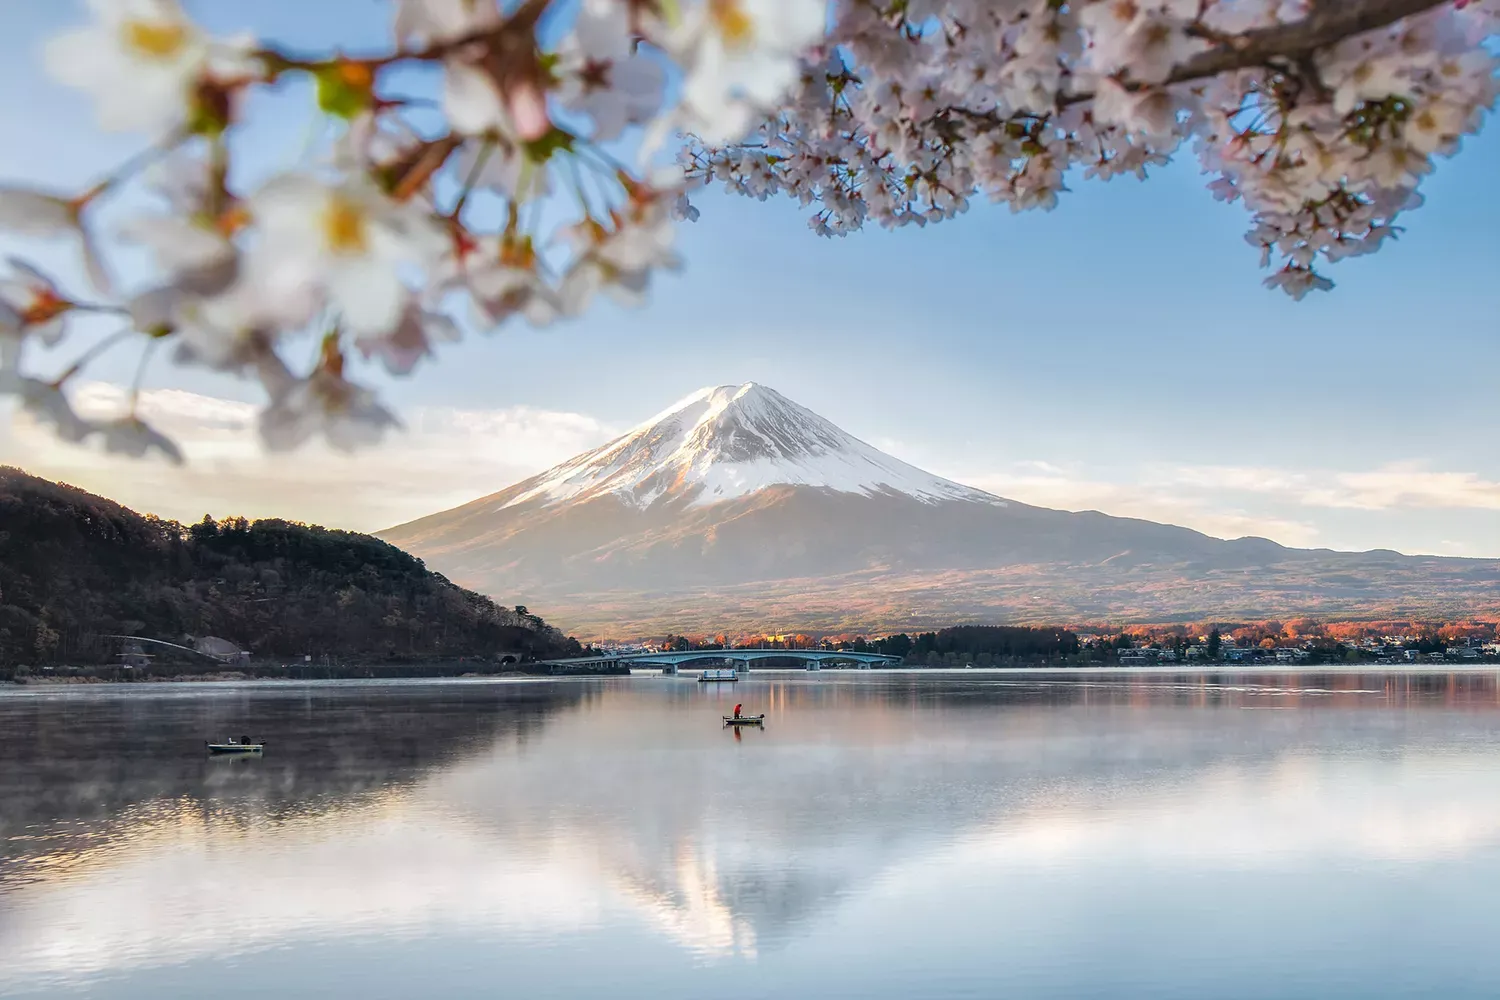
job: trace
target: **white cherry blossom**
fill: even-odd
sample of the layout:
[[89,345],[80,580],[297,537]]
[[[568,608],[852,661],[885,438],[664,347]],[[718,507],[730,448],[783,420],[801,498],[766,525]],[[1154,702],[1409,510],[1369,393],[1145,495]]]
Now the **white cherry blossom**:
[[73,200],[33,188],[11,185],[0,185],[0,230],[26,236],[49,237],[76,234],[80,228],[79,209]]
[[683,192],[679,194],[674,202],[672,210],[673,217],[681,221],[696,222],[700,216],[700,211],[691,202],[687,193]]
[[38,423],[51,429],[60,440],[75,444],[84,442],[97,430],[97,426],[76,413],[60,384],[29,377],[12,377],[0,380],[0,392],[19,396],[22,412]]
[[667,74],[661,62],[643,51],[632,36],[630,5],[622,0],[583,0],[573,31],[560,45],[557,73],[562,81],[557,95],[564,106],[588,116],[594,121],[593,139],[604,142],[617,138],[628,125],[648,122],[663,105]]
[[65,334],[68,317],[75,307],[74,303],[61,293],[52,279],[22,260],[12,258],[7,262],[12,272],[11,276],[0,279],[0,302],[6,307],[5,316],[18,325],[20,334],[33,337],[48,346],[55,346]]
[[419,206],[395,202],[369,183],[352,181],[332,187],[308,175],[292,174],[273,179],[250,200],[250,211],[261,242],[253,251],[256,279],[267,295],[303,295],[310,289],[320,292],[339,312],[346,326],[354,333],[380,335],[390,330],[399,321],[405,293],[399,277],[402,265],[422,266],[434,260],[445,248],[444,237]]
[[460,289],[470,299],[472,323],[482,330],[495,330],[514,316],[520,316],[533,326],[545,326],[557,318],[561,310],[559,298],[539,273],[539,259],[530,241],[503,236],[459,239],[433,275],[432,289],[436,296]]
[[576,260],[565,276],[559,290],[560,307],[565,315],[576,315],[589,305],[595,294],[601,290],[622,304],[635,306],[643,299],[654,270],[662,269],[673,270],[680,266],[680,260],[672,249],[675,236],[669,209],[658,197],[645,196],[644,200],[633,201],[630,210],[617,220],[613,229],[591,222],[576,227],[567,235],[579,252]]
[[9,306],[0,301],[0,394],[14,392],[18,384],[19,365],[25,339],[25,325],[21,315]]
[[537,161],[520,143],[493,136],[489,141],[467,144],[453,156],[454,175],[475,186],[521,202],[544,197],[552,192],[551,176],[546,163]]
[[450,60],[445,68],[443,99],[443,112],[455,131],[468,135],[481,136],[492,132],[509,137],[518,135],[519,131],[510,116],[504,98],[495,79],[481,68],[456,60]]
[[1205,41],[1190,36],[1186,29],[1196,19],[1199,9],[1198,0],[1096,0],[1082,5],[1078,15],[1080,25],[1093,34],[1094,40],[1089,59],[1090,67],[1101,74],[1123,74],[1135,83],[1157,84],[1165,82],[1177,66],[1209,47]]
[[394,31],[397,41],[423,45],[457,40],[488,28],[498,27],[502,20],[497,3],[493,0],[396,0]]
[[402,312],[400,320],[393,329],[381,336],[368,335],[356,338],[355,343],[366,358],[378,357],[392,375],[405,375],[410,373],[422,359],[434,355],[433,345],[438,342],[456,342],[461,338],[458,326],[451,318],[440,312],[424,308],[414,300],[409,300]]
[[100,125],[108,129],[165,132],[181,124],[186,118],[191,84],[205,68],[209,54],[208,40],[185,15],[175,0],[88,0],[95,22],[54,39],[46,49],[48,70],[63,83],[90,92],[97,102]]
[[184,465],[184,457],[179,447],[171,440],[132,414],[96,426],[107,452],[134,458],[142,458],[154,452],[161,455],[174,465]]
[[1449,149],[1468,129],[1468,112],[1460,106],[1442,99],[1434,99],[1417,105],[1412,111],[1401,129],[1401,137],[1410,148],[1423,157],[1429,156]]
[[234,204],[217,205],[208,165],[201,157],[181,155],[160,163],[148,176],[153,190],[168,203],[166,211],[144,212],[126,219],[118,229],[121,240],[146,246],[175,285],[203,295],[225,290],[238,277],[239,253],[232,239],[245,220],[243,211]]
[[[1380,242],[1396,215],[1416,208],[1415,187],[1431,168],[1430,155],[1450,155],[1494,103],[1496,59],[1480,42],[1496,34],[1495,4],[1442,5],[1348,37],[1313,54],[1274,66],[1258,61],[1191,81],[1155,88],[1218,44],[1232,62],[1239,32],[1298,24],[1310,8],[1277,0],[1092,0],[1060,7],[1046,0],[996,0],[990,4],[935,2],[880,8],[839,1],[821,64],[810,59],[792,96],[744,145],[688,149],[689,180],[723,183],[727,190],[760,198],[779,191],[815,208],[809,223],[819,234],[842,234],[872,219],[886,226],[924,224],[951,216],[978,193],[1019,210],[1055,206],[1069,168],[1081,164],[1087,177],[1142,176],[1190,139],[1213,180],[1214,196],[1242,201],[1252,212],[1252,239],[1298,271],[1270,283],[1291,293],[1330,287],[1320,276],[1299,273]],[[1336,19],[1348,8],[1352,27],[1367,3],[1349,0],[1323,12]]]
[[561,315],[563,308],[559,295],[540,276],[534,268],[514,267],[495,262],[478,270],[470,279],[474,322],[483,329],[494,330],[518,315],[533,327],[542,327],[551,323]]
[[112,282],[92,237],[81,221],[85,199],[78,198],[70,199],[34,188],[12,185],[0,185],[0,230],[24,236],[43,238],[65,237],[76,240],[82,253],[84,267],[95,289],[107,293],[112,289]]
[[396,418],[378,402],[372,391],[345,380],[339,367],[324,364],[307,378],[293,381],[280,390],[260,416],[259,431],[267,447],[275,452],[291,450],[320,435],[336,450],[349,451],[378,442],[387,430],[400,425]]
[[1410,92],[1413,82],[1408,74],[1408,64],[1393,53],[1382,54],[1369,54],[1343,65],[1336,65],[1330,68],[1336,82],[1332,106],[1340,115],[1350,113],[1359,104],[1365,101],[1380,101],[1394,95],[1398,96]]
[[267,301],[251,283],[238,283],[225,293],[204,298],[170,285],[146,291],[129,301],[130,312],[135,329],[157,336],[170,336],[176,363],[258,380],[268,393],[275,395],[296,379],[276,353],[281,319],[287,312],[285,304]]
[[798,58],[823,37],[828,10],[826,0],[710,0],[692,7],[669,44],[687,71],[682,86],[688,126],[709,143],[740,137],[757,113],[768,112],[800,75]]

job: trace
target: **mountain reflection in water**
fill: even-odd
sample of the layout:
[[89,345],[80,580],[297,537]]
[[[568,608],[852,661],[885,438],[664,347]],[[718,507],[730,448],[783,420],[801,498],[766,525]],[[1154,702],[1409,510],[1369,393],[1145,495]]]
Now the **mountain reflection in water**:
[[[1237,988],[1216,990],[1206,970],[1188,970],[1182,996],[1302,995],[1244,985],[1300,976],[1312,995],[1406,996],[1370,930],[1416,919],[1436,938],[1425,985],[1451,996],[1500,985],[1500,960],[1468,961],[1461,981],[1434,986],[1444,952],[1465,947],[1463,928],[1500,886],[1500,693],[1494,675],[1198,677],[1139,674],[1051,676],[979,672],[757,675],[731,689],[649,677],[605,681],[214,685],[0,693],[0,994],[140,996],[173,992],[306,994],[368,974],[370,996],[466,995],[509,983],[517,995],[582,996],[610,981],[617,996],[701,996],[724,966],[761,978],[728,996],[793,995],[1054,995],[1165,996],[1185,979],[1139,961],[1129,943],[1167,934],[1186,947],[1197,933],[1233,935]],[[209,759],[202,741],[242,733],[268,741],[264,758]],[[766,728],[734,735],[717,722],[735,700],[768,716]],[[1075,961],[1081,934],[1102,964]],[[1313,926],[1324,948],[1297,956]]]

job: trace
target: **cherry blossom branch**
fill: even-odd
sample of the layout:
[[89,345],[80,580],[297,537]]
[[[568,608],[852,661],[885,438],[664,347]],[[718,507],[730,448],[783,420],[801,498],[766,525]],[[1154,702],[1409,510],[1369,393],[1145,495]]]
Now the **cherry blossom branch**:
[[1171,73],[1166,82],[1172,84],[1204,79],[1226,72],[1265,65],[1278,58],[1298,63],[1315,52],[1357,35],[1389,26],[1403,19],[1445,4],[1452,4],[1454,0],[1324,0],[1313,4],[1310,15],[1299,21],[1253,30],[1229,39],[1215,48],[1190,58]]
[[356,64],[373,70],[403,62],[440,62],[468,49],[497,47],[514,37],[531,35],[553,0],[526,0],[511,15],[495,26],[477,29],[415,49],[399,48],[385,55],[360,57],[339,55],[327,56],[300,55],[280,47],[263,47],[254,54],[267,65],[271,78],[288,69],[316,73],[340,62]]
[[51,384],[55,388],[60,388],[80,372],[92,361],[127,338],[139,334],[132,325],[114,331],[94,344],[73,361]]
[[1482,40],[1494,36],[1500,17],[1481,3],[1432,0],[1312,1],[1295,21],[1275,22],[1287,5],[1270,0],[1199,0],[1188,13],[1175,0],[1092,0],[1064,5],[1037,0],[1003,0],[908,22],[901,10],[850,0],[827,45],[804,70],[802,90],[742,145],[689,147],[680,160],[694,183],[722,182],[728,190],[760,198],[782,191],[817,207],[809,223],[821,235],[842,235],[872,220],[886,226],[935,223],[966,210],[971,196],[981,193],[1016,210],[1056,205],[1067,170],[1081,166],[1088,177],[1144,176],[1193,139],[1221,199],[1244,202],[1256,216],[1249,241],[1287,263],[1267,282],[1296,296],[1331,285],[1312,265],[1370,251],[1395,232],[1394,217],[1418,204],[1414,191],[1435,155],[1451,155],[1495,100],[1497,59]]
[[[145,134],[153,144],[77,198],[0,182],[0,232],[74,241],[103,299],[85,304],[22,259],[0,278],[0,395],[16,396],[72,443],[101,433],[109,450],[182,458],[175,446],[139,421],[133,402],[152,357],[259,381],[268,399],[258,424],[265,446],[280,451],[319,436],[341,450],[375,442],[399,421],[352,378],[359,356],[406,376],[467,329],[492,330],[514,321],[540,326],[587,311],[603,294],[632,306],[645,300],[654,274],[677,268],[675,221],[698,217],[687,192],[712,181],[760,200],[784,192],[811,207],[814,231],[839,236],[866,225],[925,225],[961,214],[978,194],[1017,211],[1055,206],[1069,177],[1144,176],[1190,142],[1217,198],[1243,203],[1271,285],[1298,297],[1331,284],[1315,266],[1377,250],[1418,203],[1420,178],[1478,127],[1497,97],[1497,0],[937,0],[919,5],[883,0],[519,0],[397,0],[389,45],[375,55],[307,54],[257,38],[213,39],[172,0],[91,0],[92,22],[48,42],[45,60],[53,76],[92,95],[101,126]],[[315,78],[319,136],[338,121],[334,142],[247,189],[234,138],[261,106],[251,95],[292,71]],[[62,383],[103,350],[134,331],[150,336],[123,420],[99,426],[72,414]],[[58,345],[82,311],[128,315],[132,328],[85,349],[55,384],[22,373],[26,344]],[[110,293],[103,254],[128,241],[155,263],[139,291],[125,298]],[[443,78],[438,99],[400,97],[385,88],[396,65],[422,64]],[[89,202],[127,184],[144,189],[101,234]],[[687,135],[674,177],[655,158],[670,137]]]
[[[1341,0],[1317,4],[1306,19],[1254,30],[1233,36],[1211,33],[1220,42],[1213,48],[1194,56],[1176,67],[1161,85],[1171,85],[1207,79],[1228,72],[1271,65],[1275,59],[1285,60],[1318,86],[1323,86],[1308,58],[1312,53],[1364,32],[1375,30],[1454,0]],[[957,114],[976,126],[995,128],[1018,122],[1033,121],[1043,117],[1029,112],[1002,118],[991,112],[982,112],[955,105],[934,113],[934,120]],[[1092,101],[1097,97],[1097,91],[1090,89],[1060,94],[1055,105],[1060,109]],[[1122,82],[1126,90],[1139,91],[1148,85],[1128,79]]]

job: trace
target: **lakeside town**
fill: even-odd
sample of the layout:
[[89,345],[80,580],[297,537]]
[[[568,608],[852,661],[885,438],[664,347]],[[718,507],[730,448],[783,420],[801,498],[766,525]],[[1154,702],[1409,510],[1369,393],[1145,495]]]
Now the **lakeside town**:
[[698,636],[668,635],[662,638],[630,642],[593,642],[590,648],[605,654],[765,649],[848,651],[897,655],[905,666],[952,667],[996,667],[1030,665],[1083,666],[1133,666],[1237,664],[1245,666],[1362,664],[1377,667],[1500,663],[1500,625],[1489,621],[1322,623],[1306,620],[1240,624],[1142,625],[1111,628],[1083,627],[960,626],[915,634],[899,633],[875,639],[848,635],[767,634]]

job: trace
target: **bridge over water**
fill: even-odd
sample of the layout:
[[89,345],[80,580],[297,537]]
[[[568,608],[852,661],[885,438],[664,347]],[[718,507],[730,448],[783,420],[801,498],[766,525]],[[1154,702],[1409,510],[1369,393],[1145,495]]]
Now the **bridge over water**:
[[749,648],[637,653],[559,660],[540,661],[540,665],[551,668],[556,672],[569,669],[605,672],[635,665],[673,668],[699,661],[714,661],[741,666],[748,671],[753,662],[775,659],[789,659],[821,666],[826,663],[849,663],[860,669],[900,665],[902,658],[881,654],[812,649]]

